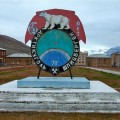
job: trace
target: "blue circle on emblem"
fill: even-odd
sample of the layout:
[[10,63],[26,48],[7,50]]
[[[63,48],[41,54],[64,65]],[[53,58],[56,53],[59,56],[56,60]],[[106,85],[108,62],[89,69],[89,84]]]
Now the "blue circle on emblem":
[[48,50],[41,55],[40,58],[44,63],[45,64],[52,67],[58,67],[62,66],[67,63],[70,59],[70,57],[67,53],[62,50],[56,49],[51,49],[49,50]]

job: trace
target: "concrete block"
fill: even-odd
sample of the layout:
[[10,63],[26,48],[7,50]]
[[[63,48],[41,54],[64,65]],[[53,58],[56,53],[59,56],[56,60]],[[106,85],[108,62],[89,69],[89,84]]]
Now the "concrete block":
[[75,77],[72,79],[69,77],[40,77],[38,80],[37,77],[28,77],[17,81],[17,87],[20,88],[67,88],[82,89],[90,89],[90,82],[87,78],[83,77]]

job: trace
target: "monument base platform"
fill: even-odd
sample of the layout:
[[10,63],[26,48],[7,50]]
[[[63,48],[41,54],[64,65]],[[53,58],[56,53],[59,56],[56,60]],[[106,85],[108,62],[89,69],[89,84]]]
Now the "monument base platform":
[[103,83],[99,81],[90,81],[90,89],[82,89],[54,88],[17,88],[17,80],[1,85],[0,86],[0,111],[28,111],[47,112],[93,112],[98,113],[100,112],[105,113],[103,112],[112,113],[120,113],[120,93],[112,88]]
[[17,87],[20,88],[68,88],[83,89],[89,89],[90,87],[90,81],[84,77],[75,77],[72,79],[69,77],[40,77],[38,80],[37,77],[28,77],[21,80],[18,80],[17,83]]

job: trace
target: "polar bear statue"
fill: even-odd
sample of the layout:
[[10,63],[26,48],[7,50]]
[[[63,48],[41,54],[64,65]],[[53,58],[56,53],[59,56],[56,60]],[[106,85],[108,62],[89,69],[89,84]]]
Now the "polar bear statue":
[[[65,29],[69,29],[71,27],[69,25],[70,20],[68,18],[62,15],[52,15],[52,14],[48,14],[47,12],[43,11],[39,14],[40,17],[43,17],[46,21],[45,27],[43,29],[47,29],[49,27],[49,29],[53,29],[55,27],[55,25],[57,25],[60,24],[60,28],[57,29],[64,29],[65,28]],[[50,27],[49,26],[50,26]]]

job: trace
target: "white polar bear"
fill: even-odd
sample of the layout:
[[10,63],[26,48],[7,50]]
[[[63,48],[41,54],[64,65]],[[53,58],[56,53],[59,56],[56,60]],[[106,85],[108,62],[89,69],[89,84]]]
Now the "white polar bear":
[[[55,26],[56,25],[60,24],[60,28],[57,29],[64,29],[65,26],[65,29],[69,29],[70,28],[69,24],[70,20],[66,17],[62,15],[56,15],[48,14],[48,13],[44,11],[40,13],[39,16],[44,18],[46,21],[45,27],[42,29],[47,29],[49,27],[49,29],[53,29]],[[48,26],[50,25],[50,27]]]

